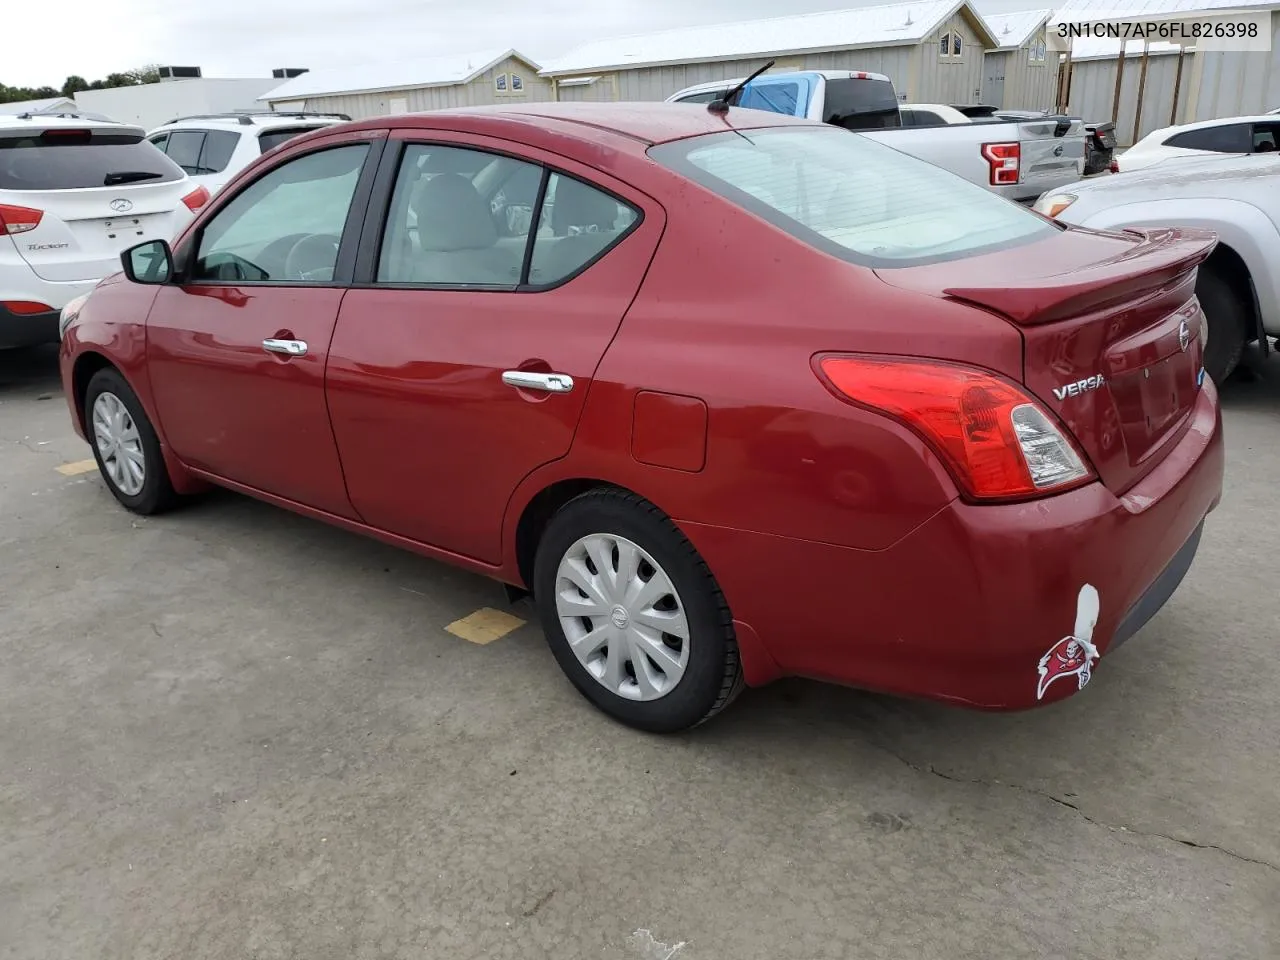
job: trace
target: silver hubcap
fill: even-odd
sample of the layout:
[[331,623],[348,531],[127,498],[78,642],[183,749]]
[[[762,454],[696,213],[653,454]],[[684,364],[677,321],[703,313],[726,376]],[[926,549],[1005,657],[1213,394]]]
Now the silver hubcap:
[[580,663],[599,683],[622,698],[639,701],[655,700],[667,694],[677,686],[689,662],[689,630],[682,601],[666,573],[644,549],[622,537],[595,533],[577,541],[567,551],[559,564],[556,581],[556,606],[562,629]]
[[94,401],[92,416],[95,444],[105,470],[113,484],[126,496],[135,496],[142,490],[145,479],[145,459],[138,430],[128,410],[119,398],[110,392],[103,392]]

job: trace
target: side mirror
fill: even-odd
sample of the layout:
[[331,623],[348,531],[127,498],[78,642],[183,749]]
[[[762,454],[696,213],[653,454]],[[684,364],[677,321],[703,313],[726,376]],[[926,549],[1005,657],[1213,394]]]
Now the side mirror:
[[169,282],[174,275],[173,256],[168,243],[164,240],[152,240],[137,245],[123,252],[121,258],[124,271],[130,282],[142,284],[164,284]]

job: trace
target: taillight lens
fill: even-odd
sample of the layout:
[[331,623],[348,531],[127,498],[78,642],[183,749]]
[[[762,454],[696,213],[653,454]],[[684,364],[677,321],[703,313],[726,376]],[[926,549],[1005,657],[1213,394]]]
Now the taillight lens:
[[990,184],[994,186],[1003,185],[1015,185],[1019,182],[1020,170],[1020,145],[1017,141],[1008,143],[991,143],[982,145],[982,154],[989,164]]
[[184,197],[182,201],[193,213],[197,212],[205,206],[210,200],[210,194],[206,188],[200,186],[196,190]]
[[53,307],[45,303],[32,301],[0,301],[3,306],[11,313],[17,315],[34,315],[54,311]]
[[1113,174],[1118,174],[1120,170],[1119,164],[1117,160],[1113,159],[1109,165],[1109,172]]
[[41,222],[43,215],[43,211],[36,209],[11,205],[0,204],[0,231],[9,235],[24,233],[35,229]]
[[1090,481],[1096,476],[1076,448],[1043,407],[1014,383],[982,370],[953,363],[896,358],[831,355],[819,360],[821,372],[841,397],[895,417],[923,437],[938,454],[966,496],[975,500],[1015,500],[1061,492]]

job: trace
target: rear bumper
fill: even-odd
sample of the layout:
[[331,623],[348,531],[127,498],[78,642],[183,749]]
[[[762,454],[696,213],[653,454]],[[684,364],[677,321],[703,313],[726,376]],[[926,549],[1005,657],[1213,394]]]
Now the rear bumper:
[[5,349],[59,342],[58,324],[61,310],[56,310],[35,314],[14,314],[0,303],[0,349]]
[[1120,498],[1098,483],[1028,505],[975,506],[956,500],[890,548],[875,552],[681,523],[717,577],[735,617],[760,639],[760,651],[742,650],[749,683],[759,683],[785,673],[990,709],[1022,709],[1062,699],[1084,686],[1070,672],[1043,686],[1039,670],[1041,660],[1075,632],[1079,597],[1085,583],[1095,587],[1099,600],[1098,622],[1090,640],[1102,655],[1134,635],[1170,597],[1192,563],[1204,519],[1221,496],[1224,457],[1216,390],[1206,381],[1185,436],[1158,467]]

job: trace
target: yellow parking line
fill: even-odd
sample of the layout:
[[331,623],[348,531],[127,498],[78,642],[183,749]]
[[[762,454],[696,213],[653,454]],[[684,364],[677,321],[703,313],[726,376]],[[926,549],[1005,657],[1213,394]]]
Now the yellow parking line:
[[92,471],[97,469],[97,464],[93,458],[84,460],[63,464],[56,468],[57,472],[65,476],[74,476]]
[[445,627],[446,631],[468,642],[483,645],[500,639],[525,624],[524,620],[505,612],[490,608],[482,608],[467,616],[452,623]]

